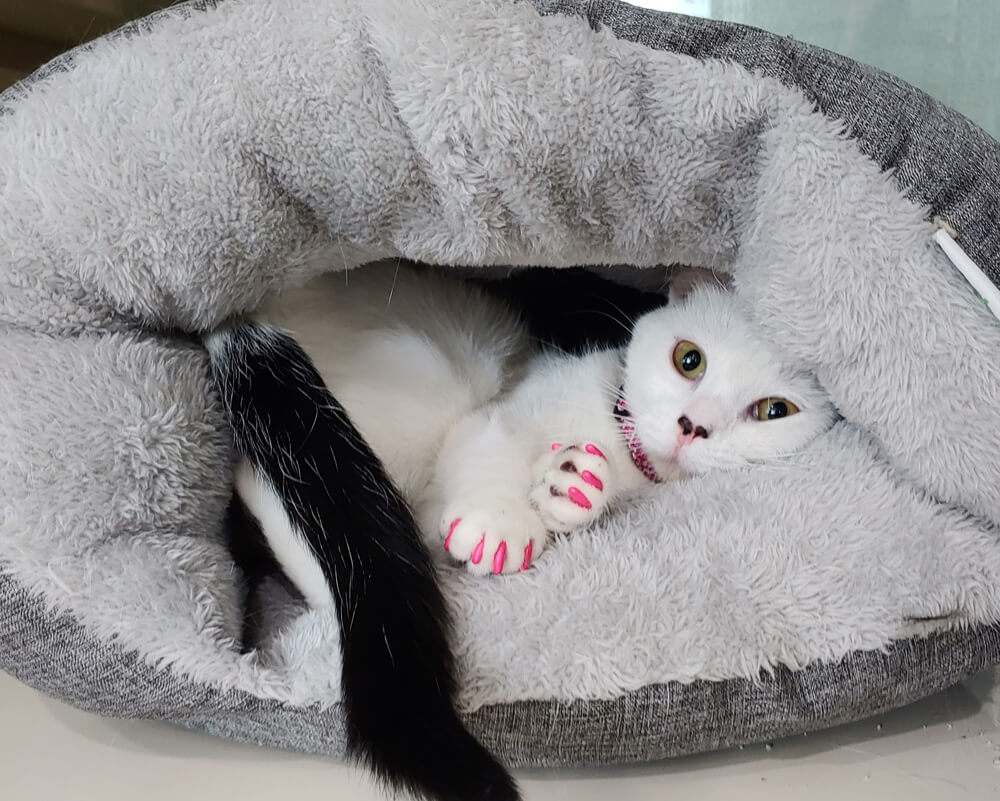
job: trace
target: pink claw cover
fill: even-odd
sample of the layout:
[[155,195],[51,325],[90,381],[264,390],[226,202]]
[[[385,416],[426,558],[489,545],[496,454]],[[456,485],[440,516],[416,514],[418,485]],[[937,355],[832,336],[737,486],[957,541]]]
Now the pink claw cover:
[[507,545],[505,541],[501,541],[495,553],[493,563],[493,573],[498,575],[502,573],[507,551]]
[[571,501],[577,505],[585,509],[591,509],[592,505],[583,492],[575,487],[570,487],[567,492],[568,495]]
[[533,548],[533,541],[529,541],[528,545],[525,547],[522,565],[520,569],[522,572],[527,570],[530,566]]

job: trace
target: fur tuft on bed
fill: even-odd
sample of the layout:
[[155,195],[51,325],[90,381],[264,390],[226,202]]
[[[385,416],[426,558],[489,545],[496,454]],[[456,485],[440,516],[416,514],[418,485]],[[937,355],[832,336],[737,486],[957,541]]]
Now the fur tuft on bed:
[[597,265],[613,279],[621,268],[684,264],[724,271],[756,324],[825,384],[845,419],[806,452],[776,465],[662,486],[643,502],[587,532],[559,541],[524,575],[488,582],[448,569],[442,579],[455,612],[464,709],[483,740],[513,764],[587,763],[655,758],[831,725],[916,699],[1000,659],[1000,361],[1000,325],[932,241],[934,214],[948,218],[970,253],[995,280],[1000,260],[996,216],[1000,147],[972,124],[887,75],[759,31],[652,13],[611,2],[228,0],[177,7],[72,54],[0,97],[0,665],[45,692],[110,715],[159,717],[234,738],[334,754],[342,751],[337,634],[332,611],[282,615],[291,599],[273,592],[279,625],[260,653],[238,653],[240,586],[221,533],[231,480],[229,440],[195,336],[310,277],[390,256],[457,266]]

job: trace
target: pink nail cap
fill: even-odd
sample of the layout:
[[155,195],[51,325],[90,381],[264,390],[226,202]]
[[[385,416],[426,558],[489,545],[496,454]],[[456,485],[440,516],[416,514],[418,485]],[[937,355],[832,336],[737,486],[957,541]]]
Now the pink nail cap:
[[493,561],[493,573],[498,575],[502,573],[507,551],[507,545],[505,541],[501,541],[495,553]]
[[485,535],[484,535],[474,549],[470,557],[471,562],[478,565],[481,561],[483,556],[485,544]]
[[526,571],[530,567],[533,548],[533,541],[529,541],[528,545],[525,548],[523,562],[520,571]]
[[449,528],[448,534],[444,542],[444,546],[445,550],[450,550],[450,544],[454,531],[461,521],[461,518],[459,518],[454,520],[451,524]]
[[554,451],[558,450],[562,447],[562,443],[553,443],[551,446],[551,450]]
[[603,491],[603,482],[590,471],[588,470],[583,470],[580,475],[585,482],[599,491]]
[[587,444],[585,447],[585,451],[590,454],[598,456],[606,461],[608,459],[603,452],[593,444]]
[[570,487],[567,492],[567,494],[572,502],[581,507],[588,510],[592,508],[592,505],[583,492],[575,487]]

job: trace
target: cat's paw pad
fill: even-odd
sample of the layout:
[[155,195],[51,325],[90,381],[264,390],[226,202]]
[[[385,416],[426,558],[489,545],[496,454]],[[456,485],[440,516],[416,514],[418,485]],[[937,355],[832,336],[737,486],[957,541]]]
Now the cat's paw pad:
[[556,533],[567,532],[597,519],[604,511],[611,496],[611,468],[601,447],[592,443],[585,444],[565,446],[554,444],[551,452],[540,463],[540,477],[530,497],[547,529]]
[[481,506],[473,504],[456,505],[442,517],[441,528],[445,548],[453,558],[465,563],[470,572],[477,575],[502,574],[526,570],[544,549],[547,534],[537,513],[522,501],[523,509],[519,509],[517,504]]

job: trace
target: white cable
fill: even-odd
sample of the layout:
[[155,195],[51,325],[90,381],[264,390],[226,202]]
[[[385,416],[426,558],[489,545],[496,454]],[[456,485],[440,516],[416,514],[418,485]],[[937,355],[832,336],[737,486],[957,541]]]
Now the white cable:
[[945,227],[941,227],[934,233],[933,238],[951,261],[985,302],[993,314],[1000,320],[1000,290],[986,275],[965,252]]

